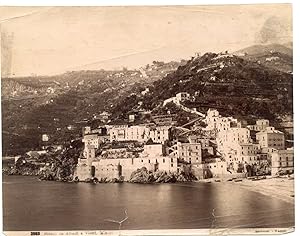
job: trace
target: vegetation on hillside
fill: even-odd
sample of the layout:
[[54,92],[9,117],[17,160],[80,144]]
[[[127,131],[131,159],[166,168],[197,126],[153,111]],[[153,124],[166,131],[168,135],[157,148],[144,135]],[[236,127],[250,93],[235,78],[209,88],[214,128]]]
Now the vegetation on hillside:
[[[175,118],[180,126],[196,116],[183,111],[173,104],[163,108],[162,104],[165,99],[175,96],[178,92],[188,92],[193,97],[192,101],[187,101],[184,105],[190,108],[195,108],[204,113],[209,108],[216,108],[224,115],[228,115],[249,120],[253,120],[257,118],[266,118],[272,121],[279,120],[283,117],[291,117],[293,109],[293,85],[292,74],[269,66],[265,63],[258,63],[258,60],[243,56],[236,56],[225,53],[207,53],[187,61],[165,63],[156,61],[138,70],[129,70],[125,68],[119,71],[88,71],[68,72],[61,75],[45,77],[7,78],[2,80],[2,115],[3,155],[10,155],[22,154],[29,150],[39,149],[43,143],[41,139],[42,134],[48,134],[50,138],[49,144],[59,144],[81,137],[81,127],[88,124],[95,124],[94,117],[103,111],[112,113],[111,119],[115,122],[128,118],[128,113],[141,110],[150,111],[154,114],[176,114]],[[282,59],[282,64],[288,64],[290,55],[280,51],[270,52]],[[269,57],[270,49],[260,55],[263,59]],[[150,118],[145,115],[144,119]]]

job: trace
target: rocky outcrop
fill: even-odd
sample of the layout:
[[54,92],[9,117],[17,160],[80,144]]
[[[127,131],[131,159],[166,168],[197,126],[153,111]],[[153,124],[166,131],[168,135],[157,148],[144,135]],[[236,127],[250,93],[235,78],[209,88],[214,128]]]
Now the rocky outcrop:
[[140,169],[138,169],[132,173],[129,181],[127,182],[136,183],[166,183],[183,182],[187,182],[195,180],[195,177],[194,177],[190,174],[187,175],[184,171],[179,173],[175,172],[157,171],[155,172],[149,171],[144,167]]
[[[83,181],[83,182],[90,183],[95,183],[93,184],[100,183],[123,183],[124,181],[124,179],[122,178],[100,178],[102,179],[94,178],[88,178]],[[75,177],[74,182],[80,182],[78,178],[79,177]]]
[[15,168],[5,167],[2,168],[2,173],[5,175],[15,175],[16,173],[16,172]]

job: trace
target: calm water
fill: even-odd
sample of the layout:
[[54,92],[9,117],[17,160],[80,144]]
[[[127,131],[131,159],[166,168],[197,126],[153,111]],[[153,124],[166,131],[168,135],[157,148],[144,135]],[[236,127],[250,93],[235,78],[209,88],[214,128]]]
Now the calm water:
[[[106,219],[122,220],[124,216],[124,209],[127,209],[129,219],[123,224],[122,229],[159,229],[198,228],[223,227],[287,227],[294,226],[294,206],[280,200],[242,189],[235,185],[220,183],[199,183],[146,185],[123,183],[125,184],[99,184],[46,182],[42,182],[33,177],[11,176],[3,176],[4,230],[75,230],[118,229],[118,224],[106,221]],[[213,208],[217,219],[213,220],[212,214]]]

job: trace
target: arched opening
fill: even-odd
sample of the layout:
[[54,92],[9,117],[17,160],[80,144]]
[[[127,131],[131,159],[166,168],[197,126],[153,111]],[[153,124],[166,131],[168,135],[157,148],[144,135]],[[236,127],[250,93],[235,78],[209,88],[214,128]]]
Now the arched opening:
[[119,163],[118,165],[118,176],[121,177],[122,175],[122,167]]
[[96,169],[95,166],[91,166],[91,176],[94,177],[95,177],[95,173]]

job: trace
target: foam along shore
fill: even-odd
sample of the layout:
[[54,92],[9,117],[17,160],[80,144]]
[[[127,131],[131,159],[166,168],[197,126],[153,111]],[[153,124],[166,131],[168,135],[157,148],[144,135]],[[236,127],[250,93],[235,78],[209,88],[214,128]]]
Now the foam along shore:
[[294,179],[290,177],[287,176],[275,177],[268,176],[267,178],[258,180],[259,181],[254,181],[251,179],[242,178],[244,179],[237,179],[241,181],[229,181],[217,179],[211,180],[211,182],[216,182],[217,185],[220,180],[224,185],[224,181],[225,182],[232,185],[237,185],[248,190],[256,192],[285,201],[286,202],[294,204]]

